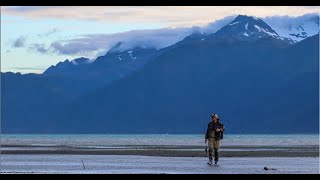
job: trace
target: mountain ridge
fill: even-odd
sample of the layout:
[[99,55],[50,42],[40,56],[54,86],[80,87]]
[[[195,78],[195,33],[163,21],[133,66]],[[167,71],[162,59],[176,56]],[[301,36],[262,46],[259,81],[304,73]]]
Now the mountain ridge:
[[[316,92],[319,81],[316,75],[319,71],[317,57],[319,34],[294,44],[283,43],[281,39],[266,35],[267,38],[254,38],[253,42],[236,37],[244,35],[232,29],[224,32],[220,31],[217,36],[221,33],[220,40],[199,34],[194,34],[171,46],[159,50],[140,48],[118,52],[113,51],[93,61],[83,58],[62,62],[76,69],[71,76],[51,76],[47,74],[38,75],[32,74],[25,75],[9,73],[3,73],[2,87],[3,103],[2,110],[3,132],[74,133],[182,133],[201,133],[202,127],[200,120],[206,121],[208,115],[214,111],[220,114],[231,133],[265,133],[316,132],[317,104],[314,100],[318,97]],[[241,30],[249,30],[253,27],[254,33],[261,33],[257,27],[239,23],[228,26],[241,25]],[[268,122],[268,114],[275,114],[275,119],[281,126],[272,128],[272,123]],[[296,123],[304,116],[308,117],[308,124],[299,128]],[[234,32],[236,38],[226,38],[225,33]],[[126,66],[138,62],[140,56],[144,58],[138,66]],[[240,126],[239,122],[252,125],[255,129]],[[117,73],[114,79],[110,79],[112,73]],[[306,107],[299,110],[299,103]],[[122,124],[130,124],[129,130]],[[115,67],[115,69],[103,69],[107,67]],[[296,87],[300,83],[304,88]],[[80,71],[82,67],[87,71]],[[300,98],[301,93],[306,96]],[[13,113],[16,109],[20,113]],[[259,118],[259,122],[252,121]],[[267,32],[273,33],[269,28]],[[119,55],[124,58],[120,60]],[[291,124],[287,122],[296,122]]]

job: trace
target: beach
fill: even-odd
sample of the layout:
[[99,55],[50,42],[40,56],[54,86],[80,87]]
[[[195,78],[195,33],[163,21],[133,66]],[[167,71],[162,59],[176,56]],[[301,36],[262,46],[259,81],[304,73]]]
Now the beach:
[[[12,173],[25,174],[88,174],[173,174],[276,174],[319,174],[319,159],[310,157],[273,157],[269,158],[263,157],[222,157],[218,166],[207,166],[207,158],[195,157],[170,157],[148,156],[126,155],[61,155],[54,154],[44,155],[28,155],[24,154],[14,155],[1,155],[1,173],[12,174]],[[264,167],[273,168],[277,170],[264,170]]]
[[[205,149],[205,145],[201,146],[165,145],[133,145],[111,146],[78,146],[56,145],[58,146],[50,145],[1,145],[1,155],[10,154],[58,154],[91,155],[134,155],[153,156],[176,157],[206,157]],[[222,157],[319,157],[319,146],[310,145],[308,146],[278,146],[274,147],[268,146],[221,146],[220,152]]]
[[[205,152],[205,144],[198,140],[198,136],[190,136],[189,143],[180,144],[174,139],[185,138],[182,136],[157,136],[155,141],[150,141],[150,137],[137,136],[135,141],[121,141],[126,136],[106,137],[100,139],[95,136],[88,138],[79,138],[79,136],[66,136],[32,137],[26,138],[8,136],[1,141],[0,171],[5,174],[18,173],[26,174],[31,173],[81,174],[85,173],[94,174],[141,174],[243,174],[263,174],[267,173],[286,174],[319,174],[319,145],[313,140],[303,144],[298,142],[296,137],[282,137],[282,141],[267,141],[259,136],[245,142],[241,140],[237,140],[237,135],[228,139],[221,145],[220,154],[219,166],[207,166],[208,158]],[[270,168],[275,170],[264,170],[264,167]]]

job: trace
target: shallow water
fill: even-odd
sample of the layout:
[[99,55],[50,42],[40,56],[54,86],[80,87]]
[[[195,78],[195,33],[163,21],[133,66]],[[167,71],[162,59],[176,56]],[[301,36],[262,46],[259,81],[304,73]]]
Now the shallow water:
[[[21,145],[44,146],[92,146],[101,147],[135,145],[173,145],[198,146],[204,144],[204,135],[198,134],[180,134],[176,135],[166,134],[142,134],[134,135],[130,134],[112,135],[75,134],[68,135],[60,134],[59,135],[53,134],[37,135],[35,134],[31,135],[17,134],[5,135],[1,134],[1,145]],[[319,145],[319,134],[308,134],[272,135],[247,135],[225,134],[224,138],[221,142],[223,146],[294,146]]]

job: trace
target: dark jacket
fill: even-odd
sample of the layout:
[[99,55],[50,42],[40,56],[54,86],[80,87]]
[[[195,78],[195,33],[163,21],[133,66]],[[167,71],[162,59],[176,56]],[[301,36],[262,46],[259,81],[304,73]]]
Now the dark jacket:
[[[219,120],[215,123],[214,124],[212,120],[208,125],[207,131],[205,136],[205,140],[206,139],[212,138],[212,135],[210,134],[214,133],[215,139],[215,140],[219,140],[223,139],[224,126]],[[222,129],[222,131],[216,132],[216,129],[219,129],[217,128]]]

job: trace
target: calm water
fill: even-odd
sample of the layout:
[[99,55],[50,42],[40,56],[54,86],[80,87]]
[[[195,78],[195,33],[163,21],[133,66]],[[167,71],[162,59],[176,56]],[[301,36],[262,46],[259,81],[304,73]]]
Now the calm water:
[[[53,134],[39,135],[31,134],[13,134],[7,135],[1,134],[1,144],[9,145],[42,145],[51,146],[62,145],[77,146],[81,145],[90,146],[104,146],[139,145],[204,145],[204,135],[200,134],[183,134],[175,135],[163,134],[165,135],[157,134],[138,134],[105,135],[79,134],[67,135],[63,134],[59,135]],[[278,135],[246,135],[226,134],[222,142],[224,146],[237,145],[260,146],[291,146],[314,145],[319,145],[319,134],[309,135],[302,134]]]

